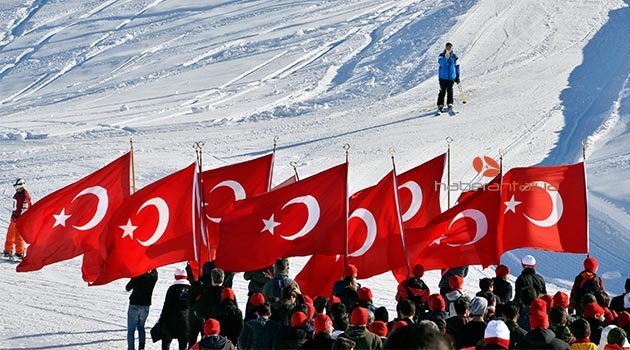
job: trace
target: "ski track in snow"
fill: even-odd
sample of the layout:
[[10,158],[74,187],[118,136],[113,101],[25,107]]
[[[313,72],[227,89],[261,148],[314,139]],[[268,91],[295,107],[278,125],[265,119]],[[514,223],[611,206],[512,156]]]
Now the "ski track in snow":
[[[576,140],[587,137],[591,253],[600,260],[600,271],[611,294],[619,293],[630,268],[628,259],[630,216],[629,144],[630,140],[630,66],[622,58],[606,66],[595,53],[619,35],[630,11],[627,0],[575,3],[569,7],[542,0],[522,2],[481,0],[456,2],[428,1],[301,2],[225,1],[220,3],[110,0],[79,5],[77,0],[58,1],[34,0],[15,4],[0,35],[0,105],[0,182],[7,184],[17,176],[24,177],[35,200],[95,170],[128,149],[129,135],[134,134],[139,188],[192,162],[191,142],[204,139],[207,169],[269,153],[274,136],[280,136],[274,176],[275,183],[294,173],[288,162],[298,162],[301,178],[343,161],[343,143],[351,144],[350,191],[370,186],[389,169],[389,149],[393,146],[402,172],[446,150],[445,137],[452,137],[452,180],[484,181],[469,165],[473,157],[483,155],[497,157],[502,149],[506,167],[576,161]],[[120,348],[125,346],[128,295],[124,290],[125,279],[100,287],[86,287],[80,278],[80,257],[32,273],[16,274],[14,264],[0,259],[2,277],[0,311],[12,321],[0,325],[0,348]],[[456,104],[457,116],[434,116],[436,56],[445,41],[453,41],[462,62],[462,80],[470,103]],[[585,255],[534,252],[551,291],[570,288]],[[390,273],[360,281],[373,290],[376,305],[384,305],[395,315],[395,282]],[[146,330],[156,323],[175,265],[161,267]],[[495,273],[474,266],[464,288],[472,294],[480,278]],[[517,275],[520,257],[529,250],[507,252],[501,260]],[[233,286],[242,309],[246,300],[247,284],[239,273]],[[1,208],[8,214],[13,189],[1,186]],[[291,258],[291,277],[296,275],[308,258]],[[437,291],[438,271],[430,271],[424,280]],[[30,133],[40,138],[21,140],[10,137]],[[0,231],[6,232],[8,216],[0,216]],[[619,52],[630,50],[630,44],[617,42]],[[160,344],[148,343],[148,349],[158,349]]]

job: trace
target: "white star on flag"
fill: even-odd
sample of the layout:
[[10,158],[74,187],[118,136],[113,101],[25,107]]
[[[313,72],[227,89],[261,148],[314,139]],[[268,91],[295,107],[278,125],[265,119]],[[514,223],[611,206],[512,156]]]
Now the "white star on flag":
[[68,218],[72,216],[73,215],[66,215],[65,210],[65,208],[63,208],[60,213],[56,215],[54,213],[53,216],[55,218],[55,222],[53,226],[53,228],[54,228],[60,225],[64,227],[66,226],[66,222]]
[[133,234],[133,233],[137,227],[138,226],[133,226],[130,219],[128,219],[128,221],[126,225],[118,226],[124,231],[122,237],[123,238],[124,238],[128,236],[132,238],[130,239],[134,239]]
[[274,216],[276,214],[272,214],[270,218],[267,220],[263,219],[264,228],[260,231],[263,232],[268,231],[272,234],[270,235],[274,235],[274,228],[279,225],[280,225],[280,223],[275,221]]
[[504,202],[506,206],[506,208],[504,212],[504,214],[508,212],[509,211],[513,211],[511,212],[516,213],[516,206],[522,203],[523,202],[517,201],[516,202],[515,197],[513,194],[511,198],[508,202]]

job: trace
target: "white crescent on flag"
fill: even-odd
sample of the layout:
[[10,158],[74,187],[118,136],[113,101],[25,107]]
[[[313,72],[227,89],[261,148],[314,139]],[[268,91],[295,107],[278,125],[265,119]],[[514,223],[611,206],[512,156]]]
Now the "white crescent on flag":
[[362,208],[357,208],[348,219],[357,218],[361,220],[365,223],[367,229],[367,236],[365,241],[363,245],[358,249],[352,253],[347,255],[353,257],[358,257],[366,253],[372,246],[376,238],[377,232],[377,228],[376,221],[373,215],[369,210]]
[[137,240],[140,244],[146,247],[150,246],[157,242],[162,237],[166,230],[169,222],[169,208],[167,203],[163,199],[159,197],[155,197],[145,202],[138,210],[138,215],[146,206],[154,206],[158,211],[158,224],[156,229],[149,239],[145,241]]

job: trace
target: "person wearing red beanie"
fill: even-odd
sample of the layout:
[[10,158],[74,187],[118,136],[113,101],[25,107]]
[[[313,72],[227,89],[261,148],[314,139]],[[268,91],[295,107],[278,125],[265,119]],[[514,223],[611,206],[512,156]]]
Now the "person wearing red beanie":
[[549,329],[549,321],[547,313],[547,304],[544,300],[537,298],[530,304],[530,324],[531,330],[516,344],[518,349],[545,349],[566,350],[570,350],[571,348],[567,342],[557,338],[553,331]]
[[415,304],[416,314],[420,315],[428,311],[428,304],[430,292],[429,288],[422,279],[424,272],[424,267],[420,264],[415,264],[412,269],[413,275],[400,282],[397,288],[396,300],[399,301],[410,300]]
[[598,303],[602,305],[609,305],[610,299],[608,295],[605,291],[604,285],[602,280],[596,273],[598,269],[598,263],[596,259],[592,257],[588,257],[583,261],[584,270],[576,276],[570,295],[569,312],[575,311],[577,315],[581,315],[583,311],[581,303],[583,298],[586,294],[590,294],[594,295]]
[[562,291],[558,291],[553,297],[553,305],[562,307],[564,309],[568,309],[569,305],[569,296],[565,293]]
[[430,311],[423,316],[422,318],[433,321],[437,319],[437,318],[441,318],[445,320],[447,319],[446,304],[443,298],[440,294],[436,293],[430,295],[428,305]]
[[501,302],[505,303],[512,300],[513,296],[513,288],[511,283],[507,279],[508,274],[509,276],[510,271],[508,267],[504,265],[498,265],[496,269],[495,268],[496,277],[493,278],[494,286],[493,293],[500,298]]
[[388,332],[387,324],[385,322],[381,321],[375,321],[369,326],[369,331],[375,334],[380,337],[385,342]]
[[547,306],[547,310],[552,310],[550,309],[554,306],[553,301],[553,296],[552,296],[548,294],[545,294],[539,297],[545,302]]
[[243,328],[243,315],[237,304],[234,292],[231,288],[225,288],[221,294],[221,301],[219,304],[218,311],[215,317],[220,322],[221,328],[221,335],[226,336],[234,344],[238,344],[238,338]]
[[221,329],[220,323],[217,320],[210,318],[203,325],[203,332],[205,335],[201,340],[190,347],[190,350],[218,349],[231,350],[235,350],[236,348],[234,344],[231,340],[224,336],[220,335]]
[[617,325],[620,327],[626,329],[624,330],[628,330],[628,326],[630,325],[630,314],[628,311],[624,311],[620,313],[619,314],[617,318]]
[[358,290],[358,306],[365,308],[373,313],[376,311],[376,307],[373,304],[373,296],[372,292],[369,288],[365,287],[363,287]]
[[331,321],[330,317],[324,314],[318,314],[315,318],[314,322],[314,326],[315,334],[313,338],[308,341],[303,345],[302,349],[331,349],[334,341],[332,338],[333,326],[332,319]]
[[463,277],[459,275],[455,274],[449,278],[448,282],[450,289],[444,296],[446,304],[446,309],[448,318],[457,316],[457,313],[455,309],[455,301],[459,299],[464,296],[462,289],[464,281]]
[[[343,278],[334,282],[332,292],[332,296],[337,296],[341,298],[341,296],[347,284],[348,280],[352,279],[356,280],[358,274],[358,270],[355,265],[349,264],[344,267],[343,274]],[[357,290],[361,287],[359,284]]]
[[306,329],[307,323],[307,317],[302,311],[296,311],[291,317],[291,328],[277,334],[277,338],[274,342],[274,348],[279,349],[298,349],[303,347],[303,346],[311,337],[309,333]]
[[382,349],[383,345],[381,338],[367,329],[368,317],[368,311],[361,307],[356,307],[351,314],[351,326],[342,334],[338,337],[353,340],[356,344],[355,349]]
[[221,299],[222,301],[227,299],[230,300],[235,301],[235,296],[234,291],[230,288],[225,288],[221,293]]

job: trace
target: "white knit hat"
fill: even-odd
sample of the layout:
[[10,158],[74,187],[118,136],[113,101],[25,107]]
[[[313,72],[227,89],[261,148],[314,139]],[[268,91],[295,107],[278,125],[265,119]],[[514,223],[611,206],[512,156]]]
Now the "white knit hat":
[[180,267],[177,267],[175,270],[174,277],[175,275],[175,279],[186,279],[187,277],[187,273],[185,269]]
[[510,347],[509,346],[510,336],[510,332],[507,326],[503,321],[499,320],[493,320],[488,323],[484,333],[484,345],[493,344],[498,344],[506,348]]
[[524,268],[534,268],[536,265],[536,259],[531,255],[526,255],[521,259],[521,263]]

